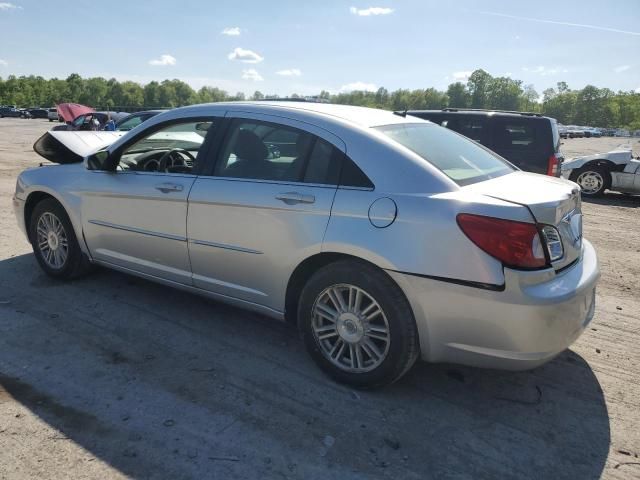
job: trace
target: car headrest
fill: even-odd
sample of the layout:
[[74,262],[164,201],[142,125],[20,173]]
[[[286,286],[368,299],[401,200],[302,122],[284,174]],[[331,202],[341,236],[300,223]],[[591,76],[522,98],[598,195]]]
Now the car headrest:
[[245,130],[241,129],[238,134],[234,147],[233,153],[240,159],[251,161],[262,161],[266,159],[268,155],[268,149],[256,134],[249,130]]

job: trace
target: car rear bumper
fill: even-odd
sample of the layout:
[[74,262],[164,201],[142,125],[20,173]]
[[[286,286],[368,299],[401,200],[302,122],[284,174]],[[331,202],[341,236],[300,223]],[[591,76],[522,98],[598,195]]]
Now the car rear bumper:
[[462,285],[396,272],[389,272],[405,292],[413,308],[419,332],[423,360],[434,362],[449,362],[481,367],[520,370],[533,368],[548,361],[571,345],[582,333],[593,318],[595,307],[595,290],[600,274],[596,252],[591,244],[585,240],[582,257],[574,265],[558,274],[553,269],[531,272],[518,271],[505,268],[505,285],[503,290],[493,290]]

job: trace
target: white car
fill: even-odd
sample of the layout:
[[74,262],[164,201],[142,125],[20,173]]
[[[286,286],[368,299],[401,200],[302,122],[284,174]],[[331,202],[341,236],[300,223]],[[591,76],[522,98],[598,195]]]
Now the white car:
[[631,194],[640,194],[640,159],[634,158],[631,150],[624,149],[574,158],[563,163],[561,171],[564,178],[569,179],[579,184],[582,190],[582,196],[598,196],[603,194],[606,189]]
[[57,108],[49,108],[47,113],[47,117],[49,121],[49,122],[58,121],[59,121],[59,117],[58,113]]

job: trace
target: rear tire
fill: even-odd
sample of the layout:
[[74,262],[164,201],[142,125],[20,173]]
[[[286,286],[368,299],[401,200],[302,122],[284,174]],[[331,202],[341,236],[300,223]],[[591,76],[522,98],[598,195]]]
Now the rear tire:
[[606,189],[611,188],[611,175],[608,170],[600,166],[585,166],[571,173],[570,179],[580,185],[583,196],[590,197],[595,197],[603,195]]
[[36,205],[30,218],[29,231],[29,236],[37,261],[46,274],[55,278],[66,279],[76,278],[85,274],[91,270],[91,263],[87,257],[80,248],[71,222],[64,208],[55,199],[49,198],[41,201]]
[[372,388],[391,384],[403,376],[415,362],[419,355],[418,333],[412,310],[404,294],[397,284],[381,270],[363,262],[343,260],[328,265],[318,270],[309,280],[302,291],[298,308],[298,325],[309,354],[320,368],[336,381],[360,388]]

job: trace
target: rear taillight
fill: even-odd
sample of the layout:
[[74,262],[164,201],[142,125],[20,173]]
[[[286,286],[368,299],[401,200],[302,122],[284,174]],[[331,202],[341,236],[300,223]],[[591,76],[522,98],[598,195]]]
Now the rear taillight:
[[486,253],[499,260],[506,266],[517,268],[528,269],[540,268],[546,266],[546,259],[542,242],[536,224],[508,220],[471,214],[458,214],[457,219],[458,225],[469,239]]
[[548,162],[547,175],[557,177],[558,175],[559,161],[555,154],[552,154],[549,158]]

